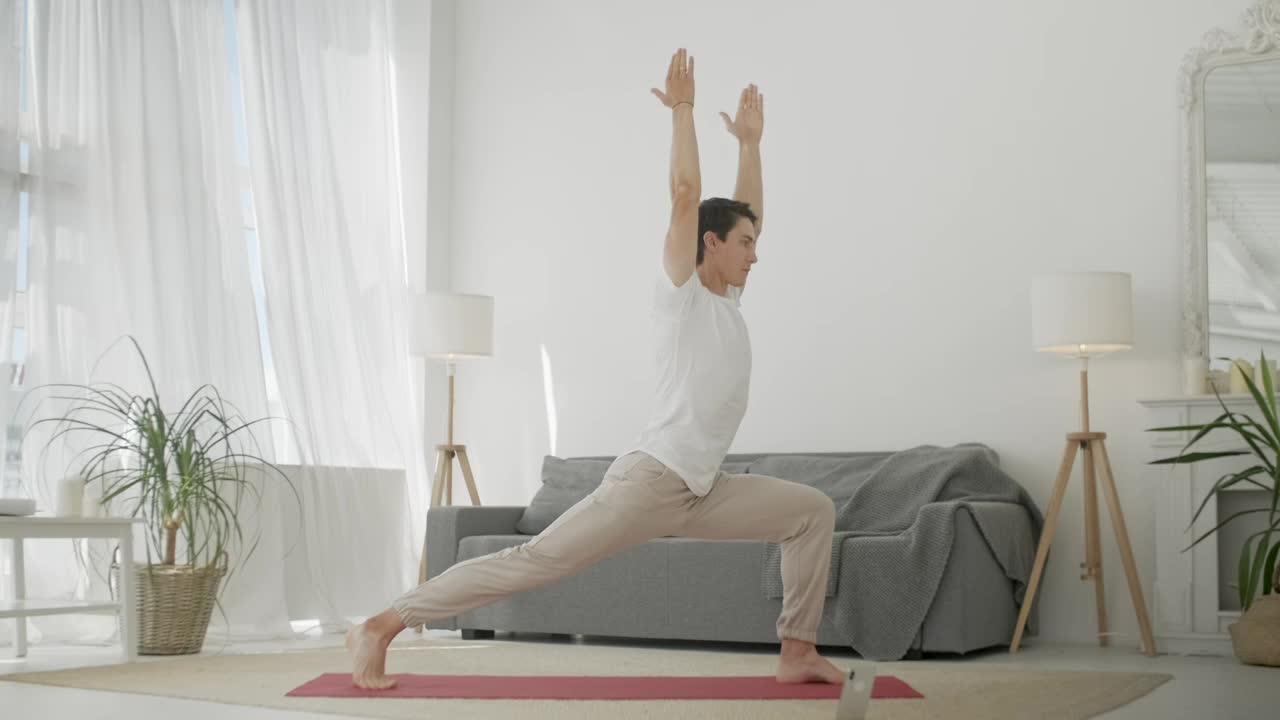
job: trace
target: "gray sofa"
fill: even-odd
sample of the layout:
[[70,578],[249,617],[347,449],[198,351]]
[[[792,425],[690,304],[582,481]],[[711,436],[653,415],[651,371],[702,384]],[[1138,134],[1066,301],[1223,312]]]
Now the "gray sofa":
[[[573,576],[428,625],[435,629],[461,629],[464,638],[492,637],[494,631],[664,639],[778,643],[775,627],[782,600],[768,591],[768,544],[761,541],[714,541],[667,537],[629,548]],[[831,580],[818,645],[850,647],[877,661],[919,657],[924,653],[963,653],[1011,642],[1040,527],[1040,514],[1018,485],[1022,504],[992,494],[941,492],[920,507],[920,516],[948,501],[945,561],[930,598],[921,605],[923,620],[909,620],[908,642],[876,643],[871,614],[909,603],[884,592],[896,583],[856,581],[859,560],[870,561],[862,538],[836,535]],[[558,459],[544,460],[543,487],[528,507],[439,507],[429,510],[427,533],[427,575],[432,578],[457,563],[525,542],[559,512],[597,486],[610,457]],[[731,473],[752,472],[752,466],[795,469],[789,480],[812,485],[831,495],[838,508],[849,501],[849,486],[863,493],[852,499],[862,504],[874,501],[886,482],[900,485],[893,476],[895,453],[784,453],[729,455],[722,468]],[[852,607],[868,608],[856,624],[838,615]],[[933,484],[942,489],[965,484],[948,480]],[[1028,634],[1036,632],[1036,613],[1032,611]],[[805,469],[824,462],[825,472]],[[850,640],[851,626],[863,637]],[[901,574],[915,573],[912,567],[901,567]],[[530,523],[535,508],[541,517]],[[920,522],[905,531],[919,531]]]

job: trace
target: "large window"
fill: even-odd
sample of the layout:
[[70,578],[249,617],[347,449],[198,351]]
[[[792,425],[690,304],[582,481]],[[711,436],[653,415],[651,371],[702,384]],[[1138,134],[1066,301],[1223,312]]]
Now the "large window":
[[[19,24],[18,41],[20,126],[18,191],[18,226],[14,310],[12,315],[10,363],[12,368],[9,382],[14,387],[23,387],[27,355],[27,334],[26,321],[30,236],[30,188],[33,184],[30,172],[30,130],[34,127],[28,95],[30,62],[27,51],[27,41],[30,30],[29,13],[31,0],[23,0],[13,21]],[[229,110],[233,113],[237,159],[241,172],[242,223],[252,280],[261,350],[266,374],[267,393],[272,414],[279,414],[279,389],[273,362],[266,312],[265,293],[255,219],[252,186],[249,174],[249,156],[243,94],[240,77],[235,0],[224,0],[224,12],[227,41],[227,66],[232,97]]]

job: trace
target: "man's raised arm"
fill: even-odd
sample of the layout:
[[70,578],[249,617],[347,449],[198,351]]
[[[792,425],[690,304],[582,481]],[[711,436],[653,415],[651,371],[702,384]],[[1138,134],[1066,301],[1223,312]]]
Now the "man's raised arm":
[[735,118],[731,119],[726,113],[721,113],[728,130],[739,142],[739,164],[734,199],[748,203],[757,218],[755,225],[757,239],[761,232],[763,221],[763,193],[760,145],[763,127],[763,113],[764,97],[752,83],[742,91]]
[[698,215],[701,194],[701,182],[697,143],[693,119],[694,83],[694,61],[683,48],[673,54],[666,79],[665,92],[655,88],[651,90],[672,112],[673,130],[670,169],[670,185],[672,212],[664,249],[664,268],[671,281],[677,286],[683,285],[696,270]]

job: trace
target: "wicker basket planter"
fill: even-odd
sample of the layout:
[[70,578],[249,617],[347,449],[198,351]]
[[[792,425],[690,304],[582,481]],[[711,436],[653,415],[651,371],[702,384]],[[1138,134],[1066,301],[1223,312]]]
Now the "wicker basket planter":
[[1280,594],[1268,594],[1256,599],[1242,616],[1239,622],[1231,624],[1228,628],[1236,655],[1241,662],[1248,664],[1280,667]]
[[[202,649],[213,609],[216,603],[219,584],[226,573],[225,568],[213,567],[170,566],[157,564],[135,567],[136,604],[138,616],[138,653],[144,655],[174,655],[198,653]],[[118,567],[112,567],[113,575],[118,573]]]

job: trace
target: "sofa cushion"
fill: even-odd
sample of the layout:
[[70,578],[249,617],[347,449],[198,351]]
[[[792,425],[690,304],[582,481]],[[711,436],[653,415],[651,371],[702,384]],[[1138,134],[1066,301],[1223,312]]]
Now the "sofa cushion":
[[[605,474],[616,458],[562,458],[545,455],[541,473],[542,485],[526,508],[516,526],[518,532],[530,535],[537,535],[547,528],[559,516],[596,489],[600,484]],[[744,474],[750,471],[751,461],[736,461],[723,463],[720,470],[732,474]]]
[[566,459],[553,456],[545,456],[542,468],[542,485],[526,508],[516,526],[518,532],[530,535],[537,535],[547,528],[555,519],[598,487],[613,460],[587,459],[576,458]]

